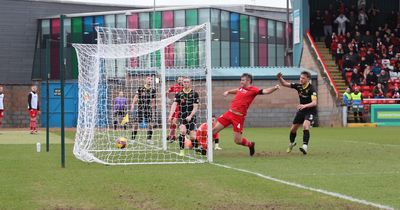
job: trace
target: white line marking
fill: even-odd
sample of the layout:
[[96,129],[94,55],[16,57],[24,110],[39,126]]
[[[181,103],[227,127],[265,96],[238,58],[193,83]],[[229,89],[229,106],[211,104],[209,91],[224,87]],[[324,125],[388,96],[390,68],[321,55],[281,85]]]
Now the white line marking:
[[361,199],[359,199],[346,195],[321,189],[310,187],[292,182],[290,182],[271,177],[260,173],[254,172],[248,170],[232,167],[231,166],[214,163],[210,163],[212,164],[221,167],[250,174],[255,175],[268,180],[295,187],[307,190],[321,193],[327,195],[357,203],[358,203],[371,206],[382,209],[386,209],[393,210],[394,208],[392,207],[376,203]]
[[382,146],[398,147],[400,147],[400,145],[392,144],[383,144],[368,142],[355,141],[349,140],[344,140],[344,142],[354,143],[363,144],[375,145]]

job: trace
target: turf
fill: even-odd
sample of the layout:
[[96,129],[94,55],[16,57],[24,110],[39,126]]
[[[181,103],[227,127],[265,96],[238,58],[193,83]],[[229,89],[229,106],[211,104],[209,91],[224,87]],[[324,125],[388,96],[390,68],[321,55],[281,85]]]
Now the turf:
[[[66,132],[66,168],[60,168],[60,149],[58,132],[52,132],[51,139],[50,152],[36,153],[36,141],[44,141],[44,133],[33,135],[0,130],[0,209],[375,209],[368,206],[263,179],[253,175],[223,168],[209,164],[108,166],[84,163],[74,158],[72,152],[74,132]],[[222,151],[216,151],[214,159],[216,163],[260,173],[283,180],[347,195],[400,209],[400,195],[397,191],[400,187],[400,156],[398,152],[400,146],[398,128],[312,128],[309,155],[302,155],[297,146],[290,155],[285,152],[287,144],[288,128],[246,128],[244,135],[257,142],[255,157],[249,157],[247,148],[234,145],[230,128],[221,133],[221,143]],[[297,139],[300,144],[302,135],[299,131]]]

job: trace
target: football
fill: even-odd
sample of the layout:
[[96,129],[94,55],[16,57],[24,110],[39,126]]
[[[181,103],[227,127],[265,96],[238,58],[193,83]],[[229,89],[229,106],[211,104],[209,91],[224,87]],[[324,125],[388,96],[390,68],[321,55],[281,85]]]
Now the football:
[[117,137],[116,143],[116,147],[120,149],[122,149],[126,148],[127,144],[127,139],[124,137],[119,137],[118,139]]
[[192,141],[190,139],[186,138],[185,139],[184,144],[184,148],[187,149],[192,149],[193,147]]

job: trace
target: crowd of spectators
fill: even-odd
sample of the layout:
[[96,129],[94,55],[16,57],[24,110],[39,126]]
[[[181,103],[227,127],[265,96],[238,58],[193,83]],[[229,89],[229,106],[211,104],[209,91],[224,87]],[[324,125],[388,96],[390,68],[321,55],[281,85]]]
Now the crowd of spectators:
[[[387,12],[379,10],[373,3],[370,8],[366,8],[365,1],[357,1],[358,5],[346,5],[341,1],[333,1],[323,13],[318,9],[311,17],[311,32],[315,40],[324,40],[327,48],[329,48],[333,58],[338,68],[351,89],[354,91],[355,87],[358,87],[362,93],[363,98],[399,98],[400,74],[400,11],[394,11]],[[378,15],[386,17],[384,22],[379,22]]]

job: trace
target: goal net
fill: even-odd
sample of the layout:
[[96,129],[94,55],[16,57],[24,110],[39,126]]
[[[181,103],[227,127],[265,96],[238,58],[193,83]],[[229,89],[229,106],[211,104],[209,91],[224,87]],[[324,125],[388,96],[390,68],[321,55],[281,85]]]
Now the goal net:
[[[206,135],[211,132],[212,125],[211,114],[211,83],[210,32],[208,24],[195,26],[164,29],[125,29],[119,28],[97,27],[97,44],[72,44],[77,52],[79,72],[79,107],[77,127],[73,154],[79,159],[86,162],[95,162],[111,165],[148,164],[197,163],[211,162],[213,157],[212,150],[212,135]],[[201,124],[207,124],[205,132],[197,132]],[[179,113],[175,109],[171,111],[172,103],[178,107]]]

